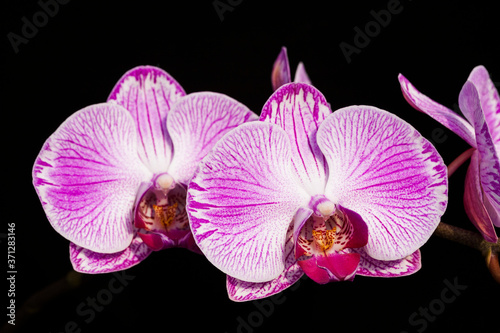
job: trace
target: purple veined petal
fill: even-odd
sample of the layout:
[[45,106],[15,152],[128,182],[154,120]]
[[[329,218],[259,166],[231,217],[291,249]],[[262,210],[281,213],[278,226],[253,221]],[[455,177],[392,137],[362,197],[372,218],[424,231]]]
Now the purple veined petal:
[[111,253],[121,251],[128,247],[133,237],[134,231],[132,217],[136,195],[141,183],[150,179],[152,175],[137,157],[137,136],[134,122],[129,113],[121,106],[104,103],[87,107],[70,116],[46,141],[35,162],[33,169],[33,183],[49,221],[56,231],[75,244],[93,251],[103,253]]
[[356,252],[360,253],[361,257],[359,266],[356,273],[357,275],[373,277],[397,277],[410,275],[418,271],[421,267],[421,255],[420,250],[418,250],[404,258],[398,260],[386,261],[377,260],[367,255],[365,251],[361,249],[357,249]]
[[324,158],[316,142],[316,133],[320,124],[331,112],[329,106],[321,92],[312,86],[302,83],[290,83],[281,87],[273,93],[264,106],[259,120],[279,125],[288,135],[290,139],[292,151],[292,159],[293,167],[304,188],[307,190],[310,195],[323,194],[327,176],[326,163]]
[[453,111],[438,103],[432,100],[428,97],[420,92],[400,73],[398,77],[403,94],[408,103],[417,110],[422,112],[428,115],[458,135],[474,148],[477,147],[475,139],[474,129],[468,122]]
[[152,251],[141,239],[140,237],[136,236],[133,240],[129,247],[122,251],[115,253],[111,253],[107,254],[94,252],[74,244],[75,243],[70,243],[70,259],[74,269],[77,272],[94,274],[101,273],[108,273],[127,269],[137,264],[149,256]]
[[493,210],[491,216],[485,206],[483,192],[481,188],[479,173],[479,155],[477,150],[475,150],[472,155],[468,170],[467,171],[465,182],[464,197],[464,206],[467,216],[481,234],[486,241],[493,242],[497,242],[498,238],[493,225],[492,220],[499,222],[498,215]]
[[472,82],[476,88],[478,92],[485,118],[485,120],[491,133],[492,139],[496,147],[497,151],[500,151],[500,98],[498,92],[490,78],[486,69],[482,66],[477,66],[472,71],[468,79],[468,81]]
[[352,106],[337,110],[322,123],[318,131],[318,144],[328,161],[329,177],[324,194],[332,201],[360,215],[368,227],[368,244],[364,247],[371,257],[381,260],[395,260],[403,258],[414,252],[426,242],[436,228],[447,205],[447,190],[448,186],[446,166],[433,146],[410,125],[395,115],[371,106]]
[[479,154],[479,172],[482,188],[491,206],[497,213],[500,212],[500,152],[495,145],[481,106],[479,95],[473,83],[468,80],[463,87],[459,97],[459,103],[461,110],[469,115],[473,121],[476,135],[477,147]]
[[197,244],[208,260],[223,272],[238,279],[250,282],[266,282],[278,277],[285,269],[284,250],[287,231],[298,208],[308,203],[309,197],[296,181],[290,161],[290,144],[287,134],[279,127],[271,124],[259,122],[250,122],[242,125],[228,133],[214,147],[201,163],[188,188],[187,207],[191,229]]
[[116,103],[126,108],[132,116],[137,126],[139,154],[141,161],[150,168],[151,172],[158,173],[165,172],[171,160],[172,150],[172,144],[166,128],[166,118],[174,103],[181,97],[185,95],[183,88],[167,73],[159,68],[151,66],[139,66],[125,73],[115,86],[108,98],[108,102]]
[[282,48],[278,56],[273,65],[271,79],[273,91],[277,90],[281,86],[291,82],[291,75],[289,63],[287,55],[287,51],[286,47],[282,47]]
[[290,225],[287,235],[287,239],[285,245],[285,251],[286,255],[284,271],[276,278],[268,282],[256,283],[243,281],[227,275],[227,280],[226,284],[229,297],[232,301],[241,302],[259,299],[271,296],[284,290],[292,285],[303,276],[303,272],[298,265],[295,259],[294,251],[293,230],[293,225]]
[[312,85],[312,83],[305,69],[304,63],[300,62],[299,63],[296,70],[294,80],[293,82],[297,83],[302,82],[300,83],[305,83],[311,85]]
[[187,95],[177,102],[168,116],[167,127],[174,146],[174,155],[168,171],[178,182],[187,185],[199,163],[221,137],[230,130],[245,122],[257,120],[258,116],[241,103],[223,94],[211,92],[200,92]]

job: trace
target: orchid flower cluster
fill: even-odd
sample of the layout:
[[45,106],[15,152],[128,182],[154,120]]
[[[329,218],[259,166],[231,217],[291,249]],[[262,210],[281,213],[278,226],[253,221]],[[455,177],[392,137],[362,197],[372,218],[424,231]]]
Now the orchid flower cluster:
[[[142,65],[125,73],[112,90],[106,102],[88,106],[70,116],[45,142],[33,166],[33,183],[48,219],[55,230],[70,241],[70,260],[75,270],[84,273],[106,273],[133,267],[153,252],[174,247],[182,247],[205,256],[215,266],[227,275],[227,289],[230,300],[245,301],[271,296],[292,285],[305,274],[319,284],[340,281],[352,281],[356,275],[375,277],[395,277],[413,274],[421,268],[421,248],[435,231],[447,207],[448,177],[451,172],[433,145],[408,123],[388,111],[365,105],[349,106],[333,111],[323,94],[312,84],[302,63],[298,64],[293,83],[286,49],[282,49],[272,68],[271,80],[274,91],[258,115],[241,103],[223,94],[212,92],[186,93],[178,82],[162,69]],[[500,226],[500,98],[484,67],[473,69],[459,96],[460,107],[466,119],[423,95],[401,74],[399,78],[404,97],[415,108],[429,115],[464,139],[472,147],[457,160],[456,166],[471,158],[465,181],[464,204],[468,216],[487,242],[497,243],[495,228]]]

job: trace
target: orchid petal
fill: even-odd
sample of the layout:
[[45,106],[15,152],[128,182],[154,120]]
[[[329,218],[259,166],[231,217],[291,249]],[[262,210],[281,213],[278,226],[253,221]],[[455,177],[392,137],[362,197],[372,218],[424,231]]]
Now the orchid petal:
[[277,90],[281,86],[291,82],[291,75],[289,63],[287,55],[287,51],[286,47],[282,47],[282,48],[278,56],[273,65],[271,79],[273,91]]
[[482,188],[492,207],[496,212],[500,212],[500,150],[496,149],[481,106],[479,95],[473,83],[468,80],[463,87],[459,97],[459,104],[462,111],[470,117],[474,126],[476,135],[477,147],[479,154],[479,172]]
[[405,121],[385,111],[369,106],[351,106],[336,111],[323,122],[318,131],[318,143],[328,162],[329,176],[324,195],[334,202],[359,214],[368,227],[368,243],[365,248],[371,257],[381,260],[394,260],[403,258],[414,252],[427,241],[437,226],[447,205],[447,171],[442,159],[433,146]]
[[317,256],[317,265],[327,270],[330,276],[330,281],[338,281],[351,280],[353,279],[360,261],[360,255],[357,253],[332,253],[325,256]]
[[49,221],[57,232],[75,244],[93,251],[103,253],[111,253],[121,251],[127,248],[132,240],[134,231],[132,216],[136,194],[142,182],[150,179],[152,175],[137,157],[137,141],[135,124],[129,113],[121,106],[104,103],[87,107],[70,116],[46,141],[35,162],[33,169],[33,183]]
[[500,98],[497,90],[494,84],[489,77],[487,70],[482,66],[477,66],[472,71],[468,79],[468,80],[474,84],[479,94],[481,105],[487,125],[491,134],[494,145],[495,144],[497,151],[500,151]]
[[306,274],[314,281],[320,284],[324,284],[337,281],[352,280],[356,272],[360,259],[360,255],[357,253],[352,253],[350,249],[345,251],[347,253],[331,253],[327,255],[314,255],[305,260],[298,261],[299,265]]
[[481,234],[486,241],[496,243],[498,239],[492,222],[494,221],[499,222],[498,215],[493,210],[491,216],[485,206],[485,200],[481,186],[479,176],[479,155],[476,149],[472,154],[469,167],[466,174],[464,196],[464,206],[467,216]]
[[293,239],[295,244],[297,243],[298,239],[299,236],[303,227],[313,213],[311,209],[303,207],[300,207],[297,211],[294,217],[294,223]]
[[197,166],[202,159],[225,133],[243,123],[259,119],[256,115],[245,106],[237,101],[225,95],[211,92],[200,92],[187,95],[177,102],[168,116],[167,127],[174,146],[174,156],[168,171],[176,181],[186,185],[192,177]]
[[421,267],[421,255],[420,250],[418,250],[406,257],[398,260],[386,261],[377,260],[367,255],[365,251],[361,250],[354,250],[362,256],[356,273],[357,275],[375,277],[397,277],[410,275],[418,271]]
[[310,85],[312,85],[312,83],[305,69],[305,67],[303,63],[301,62],[299,62],[295,73],[294,82],[298,83],[299,82],[306,83]]
[[188,188],[187,207],[191,228],[197,244],[211,263],[227,274],[241,280],[252,282],[265,282],[277,277],[285,270],[284,249],[288,228],[297,209],[306,204],[309,198],[300,185],[295,182],[290,161],[290,144],[287,134],[277,126],[260,122],[252,122],[241,125],[227,134],[202,161]]
[[107,101],[118,104],[128,109],[136,124],[138,133],[139,153],[140,160],[149,167],[152,172],[157,173],[164,172],[170,163],[172,152],[172,144],[166,129],[166,117],[175,102],[181,97],[185,95],[183,88],[166,72],[156,67],[148,66],[139,66],[127,72],[118,82],[113,89]]
[[400,73],[398,77],[404,97],[412,107],[419,111],[425,113],[458,135],[474,148],[477,148],[473,127],[468,122],[453,111],[438,103],[421,93]]
[[292,151],[292,159],[293,167],[301,182],[303,187],[312,195],[317,194],[323,194],[324,188],[326,182],[325,161],[323,156],[316,142],[316,133],[320,124],[331,112],[326,100],[319,90],[309,85],[302,83],[291,83],[281,87],[273,93],[264,106],[259,120],[279,125],[282,129],[286,131],[290,139]]
[[294,252],[293,229],[293,225],[290,225],[287,235],[287,239],[285,245],[285,269],[278,277],[268,282],[256,283],[243,281],[227,275],[227,289],[229,297],[231,300],[239,302],[253,300],[271,296],[284,290],[292,285],[303,276],[303,272],[300,268],[295,259]]
[[154,233],[138,233],[138,235],[141,239],[150,249],[154,251],[158,251],[163,249],[166,248],[174,247],[175,246],[175,242],[167,237],[163,235]]
[[92,274],[101,273],[106,273],[123,270],[127,269],[137,264],[146,258],[152,251],[139,237],[135,237],[129,247],[122,251],[115,253],[106,254],[94,252],[76,245],[74,243],[70,243],[70,259],[75,271]]
[[[347,221],[351,224],[353,232],[352,236],[344,246],[344,247],[349,248],[359,248],[364,246],[367,244],[369,237],[367,225],[366,223],[359,214],[344,207],[340,207],[340,209],[347,217]],[[344,224],[347,226],[347,223]]]

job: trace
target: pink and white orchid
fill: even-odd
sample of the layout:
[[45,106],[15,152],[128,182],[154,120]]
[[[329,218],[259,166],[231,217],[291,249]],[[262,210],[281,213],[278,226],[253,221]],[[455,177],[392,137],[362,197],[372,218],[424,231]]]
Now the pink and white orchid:
[[497,91],[486,70],[483,66],[477,66],[471,72],[459,95],[459,106],[466,119],[461,117],[451,110],[427,97],[418,91],[403,75],[399,74],[399,80],[405,99],[416,109],[427,114],[458,135],[474,148],[468,170],[466,175],[464,197],[464,207],[469,218],[487,241],[495,243],[498,239],[494,226],[500,227],[500,99]]
[[186,187],[200,160],[227,131],[247,121],[256,120],[257,116],[246,107],[228,96],[212,92],[202,92],[186,95],[181,86],[166,72],[156,67],[140,66],[128,71],[114,87],[106,103],[88,106],[70,116],[45,142],[33,166],[33,183],[49,221],[55,230],[70,241],[70,259],[75,270],[88,273],[103,273],[126,269],[145,259],[151,252],[172,247],[182,247],[199,252],[191,234],[185,209]]
[[227,281],[228,296],[236,302],[266,297],[279,292],[293,284],[305,273],[318,283],[353,279],[355,275],[390,277],[412,274],[421,267],[419,248],[430,238],[447,206],[447,169],[434,147],[409,124],[392,114],[371,106],[349,106],[332,113],[326,100],[319,90],[305,83],[287,83],[278,88],[264,105],[259,121],[244,124],[226,134],[202,161],[189,186],[186,207],[195,241],[210,262],[230,276]]

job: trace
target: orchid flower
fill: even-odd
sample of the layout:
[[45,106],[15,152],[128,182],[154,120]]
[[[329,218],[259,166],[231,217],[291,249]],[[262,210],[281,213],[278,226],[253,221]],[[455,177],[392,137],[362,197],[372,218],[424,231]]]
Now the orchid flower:
[[182,247],[199,252],[191,234],[185,209],[186,187],[199,162],[219,138],[229,130],[247,121],[256,120],[257,116],[246,107],[228,96],[212,92],[202,92],[186,95],[182,87],[166,72],[156,67],[142,66],[128,71],[114,87],[107,102],[86,107],[70,116],[46,141],[36,159],[33,169],[33,183],[48,219],[55,230],[70,241],[70,259],[75,270],[88,273],[103,273],[126,269],[145,259],[151,252],[172,247]]
[[394,115],[371,106],[349,106],[332,113],[326,100],[319,90],[305,83],[289,83],[278,88],[264,105],[259,121],[244,124],[226,134],[202,161],[190,183],[186,207],[195,241],[210,262],[229,276],[227,287],[230,299],[240,301],[262,298],[280,292],[294,283],[304,274],[321,284],[333,281],[352,280],[355,275],[390,277],[409,275],[421,268],[419,249],[432,234],[447,206],[447,169],[435,148],[410,125]]
[[404,97],[414,108],[427,114],[458,135],[474,148],[466,175],[464,195],[464,206],[468,217],[482,235],[486,241],[495,243],[498,239],[494,226],[500,227],[500,99],[498,93],[489,77],[487,70],[482,65],[473,69],[462,89],[459,96],[459,106],[466,119],[462,118],[454,112],[419,92],[402,74],[398,75]]
[[[282,48],[278,56],[273,65],[271,77],[272,86],[274,91],[284,84],[291,83],[291,75],[289,62],[286,47],[282,47]],[[299,82],[311,84],[311,82],[305,70],[304,64],[300,61],[295,73],[294,82],[298,83]]]

